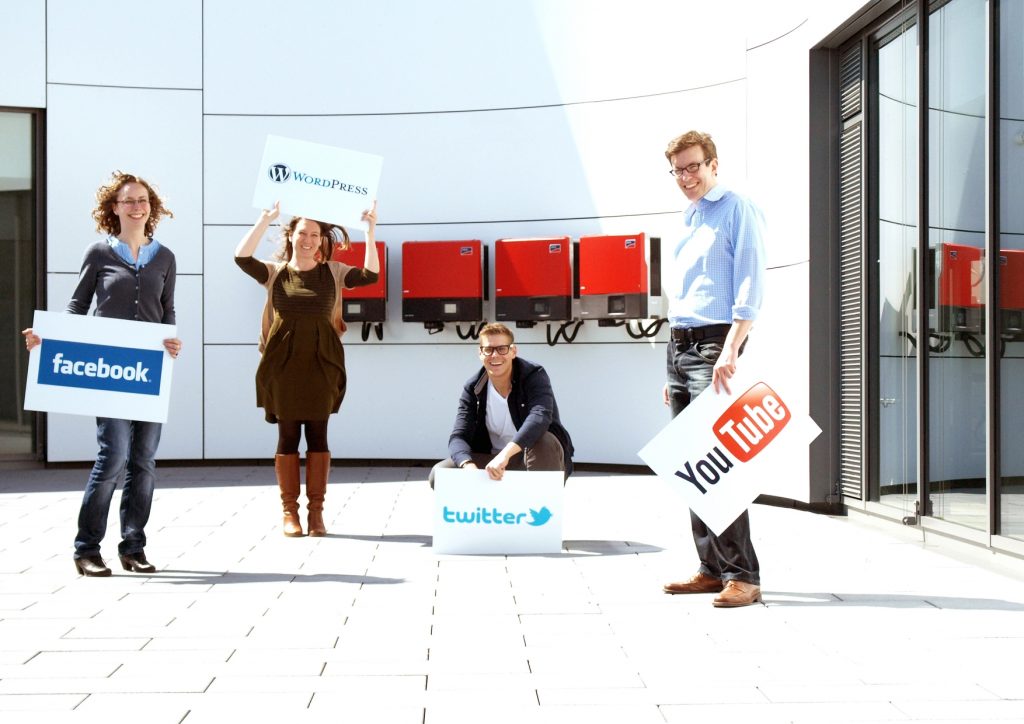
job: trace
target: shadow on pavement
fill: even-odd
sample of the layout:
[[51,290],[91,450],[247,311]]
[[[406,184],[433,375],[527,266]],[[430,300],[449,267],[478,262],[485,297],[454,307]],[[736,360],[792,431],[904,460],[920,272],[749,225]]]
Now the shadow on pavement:
[[172,569],[164,569],[151,576],[154,582],[189,585],[213,585],[236,584],[271,583],[277,582],[293,584],[318,583],[341,583],[373,585],[390,585],[404,583],[406,578],[386,578],[363,575],[335,574],[318,574],[254,573],[214,571],[199,571]]
[[791,592],[762,590],[764,604],[773,607],[802,607],[827,605],[841,607],[908,608],[966,610],[1024,611],[1024,604],[997,599],[938,596],[915,594],[861,593]]

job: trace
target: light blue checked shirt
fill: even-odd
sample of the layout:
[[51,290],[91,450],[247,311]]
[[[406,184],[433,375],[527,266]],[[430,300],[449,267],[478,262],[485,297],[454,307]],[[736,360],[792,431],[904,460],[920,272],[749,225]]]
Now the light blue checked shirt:
[[671,250],[672,260],[666,285],[671,326],[684,328],[718,324],[730,324],[735,320],[755,320],[762,301],[765,264],[763,214],[751,201],[717,184],[684,211],[685,227],[681,239]]
[[139,256],[137,262],[132,256],[131,250],[129,246],[120,240],[113,236],[108,236],[108,242],[115,252],[128,264],[138,269],[143,267],[149,263],[160,248],[160,244],[155,239],[151,239],[148,243],[140,247]]

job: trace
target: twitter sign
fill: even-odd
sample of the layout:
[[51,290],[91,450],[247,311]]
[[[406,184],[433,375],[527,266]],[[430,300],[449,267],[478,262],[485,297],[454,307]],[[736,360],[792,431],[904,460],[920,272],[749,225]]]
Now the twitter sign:
[[562,548],[562,532],[564,481],[561,472],[536,472],[506,471],[501,481],[492,481],[484,470],[440,469],[437,473],[434,494],[435,498],[433,547],[436,553],[455,554],[504,554],[559,553]]

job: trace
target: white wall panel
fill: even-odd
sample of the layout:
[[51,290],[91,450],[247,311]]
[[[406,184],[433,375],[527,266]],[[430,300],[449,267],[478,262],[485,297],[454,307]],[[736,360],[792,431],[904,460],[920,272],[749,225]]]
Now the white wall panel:
[[[175,303],[179,337],[183,344],[182,354],[175,363],[168,420],[163,429],[157,459],[198,459],[202,457],[202,380],[203,356],[201,314],[201,285],[199,276],[184,276],[179,273],[176,284]],[[90,461],[96,457],[95,417],[59,414],[47,414],[48,460],[53,462]],[[77,282],[77,274],[47,274],[48,311],[63,311]]]
[[2,4],[2,20],[0,24],[0,68],[5,69],[0,75],[0,106],[42,108],[46,106],[46,0],[10,0]]
[[[234,262],[234,250],[246,231],[243,227],[228,226],[224,227],[207,227],[204,242],[204,265],[203,286],[204,292],[205,344],[238,344],[255,345],[258,339],[261,314],[267,299],[266,289],[242,271]],[[277,244],[271,241],[276,238],[278,227],[274,226],[255,253],[258,258],[270,259],[277,249]]]
[[252,193],[267,134],[276,134],[383,155],[379,210],[381,222],[409,224],[588,217],[656,213],[680,209],[685,201],[667,173],[668,166],[663,154],[668,140],[692,127],[712,127],[736,162],[731,177],[741,177],[745,137],[743,115],[719,111],[744,103],[742,83],[633,102],[505,112],[372,117],[310,117],[292,118],[207,116],[205,127],[205,223],[210,224],[250,224],[253,218]]
[[159,459],[197,459],[202,457],[203,397],[203,378],[204,358],[202,308],[202,277],[198,275],[185,275],[179,272],[176,283],[175,302],[178,336],[182,341],[182,350],[174,365],[173,389],[167,422],[164,427],[159,452]]
[[[746,127],[748,138],[744,153],[739,159],[748,175],[748,190],[752,200],[764,210],[768,227],[766,247],[769,266],[778,266],[806,261],[808,257],[809,190],[808,185],[809,168],[808,145],[800,140],[808,137],[807,97],[808,77],[807,49],[812,41],[802,25],[780,39],[751,51],[747,57],[747,84]],[[720,165],[724,174],[733,152],[726,144],[717,148],[724,161]]]
[[255,343],[247,346],[206,345],[204,352],[204,446],[206,459],[259,458],[272,458],[276,448],[278,428],[265,422],[262,410],[256,407],[255,384],[255,373],[260,357]]
[[[156,185],[175,218],[162,220],[155,237],[175,252],[179,273],[201,273],[202,142],[201,93],[193,91],[170,91],[61,86],[50,86],[47,118],[48,152],[47,157],[48,271],[79,271],[84,245],[96,235],[92,214],[97,190],[115,169],[137,174]],[[119,115],[125,118],[121,123],[115,120]]]
[[[773,44],[783,40],[787,36],[806,26],[814,4],[811,0],[789,0],[785,2],[765,2],[761,0],[736,0],[728,4],[728,10],[735,21],[737,15],[741,16],[745,32],[746,49],[753,49]],[[812,38],[812,43],[819,38]]]
[[[253,0],[241,14],[229,0],[207,0],[204,4],[204,67],[207,113],[265,114],[270,113],[317,114],[422,112],[545,105],[658,93],[708,85],[742,77],[743,33],[701,32],[737,20],[734,10],[689,0],[637,0],[626,10],[609,0],[501,1],[449,0],[433,3],[404,0],[376,4],[344,0],[313,0],[284,7],[272,0]],[[690,28],[684,52],[673,35],[650,31],[653,18],[660,28]],[[337,42],[316,43],[320,31]],[[714,63],[685,62],[687,58],[710,58]]]
[[202,83],[202,0],[162,0],[127,4],[118,0],[93,0],[84,3],[73,0],[47,0],[48,81],[52,83],[191,89],[199,89]]

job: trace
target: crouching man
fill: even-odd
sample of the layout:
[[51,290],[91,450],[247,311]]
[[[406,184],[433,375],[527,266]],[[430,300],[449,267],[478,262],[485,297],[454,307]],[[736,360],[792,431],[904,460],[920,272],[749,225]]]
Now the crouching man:
[[505,470],[562,471],[566,479],[571,474],[573,449],[570,436],[561,423],[550,379],[542,366],[518,357],[513,334],[504,324],[487,324],[479,333],[479,358],[483,367],[465,383],[460,397],[455,424],[449,440],[449,457],[433,467],[429,477],[432,488],[436,471],[442,468],[485,468],[492,480],[502,480]]

